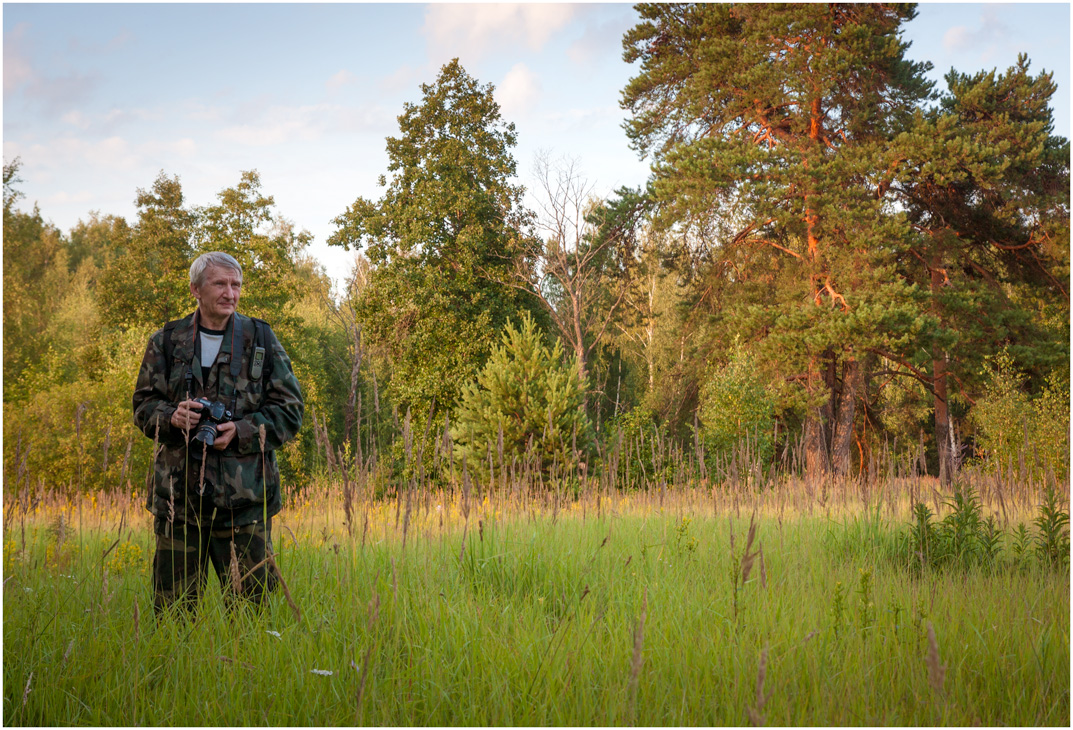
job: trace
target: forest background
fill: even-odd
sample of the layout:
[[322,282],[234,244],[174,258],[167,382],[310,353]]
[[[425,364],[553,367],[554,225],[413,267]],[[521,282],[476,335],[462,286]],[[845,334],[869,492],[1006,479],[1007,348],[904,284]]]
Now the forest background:
[[309,235],[280,214],[256,171],[244,171],[208,205],[188,202],[178,177],[164,173],[136,192],[136,220],[97,212],[65,233],[21,201],[18,159],[4,164],[4,471],[8,488],[139,489],[152,446],[130,423],[130,394],[147,337],[191,308],[186,272],[193,258],[205,250],[228,250],[245,266],[244,313],[269,319],[293,361],[308,402],[304,430],[280,454],[285,480],[296,493],[321,475],[335,455],[368,475],[380,494],[400,484],[417,450],[431,479],[438,479],[434,443],[476,466],[494,452],[539,460],[543,471],[568,461],[606,472],[614,445],[647,433],[716,461],[746,439],[767,466],[798,469],[811,478],[867,475],[879,451],[895,453],[948,481],[969,458],[999,466],[1029,449],[1040,469],[1068,479],[1069,339],[1069,144],[1053,133],[1053,80],[1024,59],[1008,70],[948,75],[942,88],[928,84],[925,65],[908,61],[897,31],[914,13],[908,6],[643,6],[622,47],[637,73],[621,92],[631,144],[654,163],[648,185],[598,200],[570,162],[546,156],[539,167],[542,206],[528,210],[516,178],[517,130],[502,114],[491,87],[450,62],[401,110],[379,199],[359,198],[337,216],[330,244],[361,251],[345,292],[333,294],[329,277],[308,254]]

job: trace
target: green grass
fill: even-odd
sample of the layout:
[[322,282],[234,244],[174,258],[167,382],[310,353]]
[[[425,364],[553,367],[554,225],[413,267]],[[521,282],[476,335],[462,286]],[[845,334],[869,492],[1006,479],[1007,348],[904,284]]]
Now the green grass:
[[[213,576],[196,621],[153,617],[148,571],[152,535],[136,527],[105,557],[118,532],[106,527],[67,537],[58,550],[42,518],[27,524],[25,552],[18,529],[6,524],[3,616],[5,725],[745,725],[752,718],[770,725],[1069,725],[1069,572],[1035,562],[912,571],[891,555],[908,520],[893,520],[877,510],[849,516],[760,516],[753,552],[763,551],[743,583],[740,568],[750,518],[680,506],[661,512],[605,504],[600,510],[473,509],[466,531],[450,506],[443,526],[434,511],[415,510],[405,547],[385,505],[374,516],[363,547],[360,517],[352,538],[341,527],[295,528],[297,543],[279,528],[274,536],[285,578],[302,615],[299,621],[279,591],[262,614],[227,614]],[[766,659],[762,688],[757,687],[762,655]]]

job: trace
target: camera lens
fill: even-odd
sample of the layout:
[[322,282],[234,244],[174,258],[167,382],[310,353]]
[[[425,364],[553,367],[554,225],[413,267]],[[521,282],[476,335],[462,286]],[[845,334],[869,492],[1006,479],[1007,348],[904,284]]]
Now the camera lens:
[[218,434],[218,430],[214,424],[210,422],[205,422],[198,427],[193,437],[195,440],[203,442],[209,446],[213,445]]

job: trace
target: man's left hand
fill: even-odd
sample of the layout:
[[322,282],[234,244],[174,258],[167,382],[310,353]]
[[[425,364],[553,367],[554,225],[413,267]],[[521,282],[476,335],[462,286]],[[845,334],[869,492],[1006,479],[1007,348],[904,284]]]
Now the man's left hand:
[[235,422],[227,422],[217,425],[218,434],[213,445],[214,449],[222,451],[228,446],[235,436],[237,432],[237,428]]

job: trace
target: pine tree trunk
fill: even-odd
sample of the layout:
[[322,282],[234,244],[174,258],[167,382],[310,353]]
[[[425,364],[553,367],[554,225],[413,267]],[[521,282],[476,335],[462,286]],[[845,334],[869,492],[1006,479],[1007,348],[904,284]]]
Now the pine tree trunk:
[[[824,404],[817,407],[809,406],[806,413],[804,432],[804,441],[806,468],[806,481],[811,484],[818,484],[826,478],[828,471],[828,457],[823,418]],[[810,395],[822,389],[825,393],[829,393],[818,372],[815,361],[810,364],[808,375],[807,391]]]
[[947,375],[945,357],[941,354],[933,361],[934,391],[935,436],[939,458],[939,476],[941,484],[948,484],[953,477],[953,455],[951,445],[951,436],[949,414],[947,398]]
[[[830,390],[825,378],[820,375],[816,358],[810,361],[806,389],[810,398],[822,388],[828,397],[818,406],[809,406],[806,413],[804,432],[806,467],[806,481],[810,484],[817,484],[826,479],[828,472],[828,445],[825,418],[830,412]],[[809,269],[814,300],[819,305],[818,274],[822,264],[819,258],[819,242],[816,232],[818,217],[812,203],[813,194],[807,190],[804,196],[805,209],[804,216],[806,225]],[[820,99],[818,95],[811,103],[809,137],[813,145],[818,145],[821,137],[822,112]],[[808,168],[807,156],[803,167]]]
[[843,381],[838,403],[837,415],[832,442],[832,458],[835,474],[840,477],[849,477],[852,472],[852,448],[856,401],[860,386],[861,374],[857,359],[847,358],[844,364]]
[[[946,361],[945,352],[938,351],[934,354],[933,365],[933,381],[935,436],[939,461],[939,476],[941,484],[948,484],[953,476],[950,423],[948,405],[948,390]],[[944,281],[942,255],[936,252],[930,259],[930,279],[932,298],[932,309],[936,316],[940,316],[939,305],[940,291]]]

